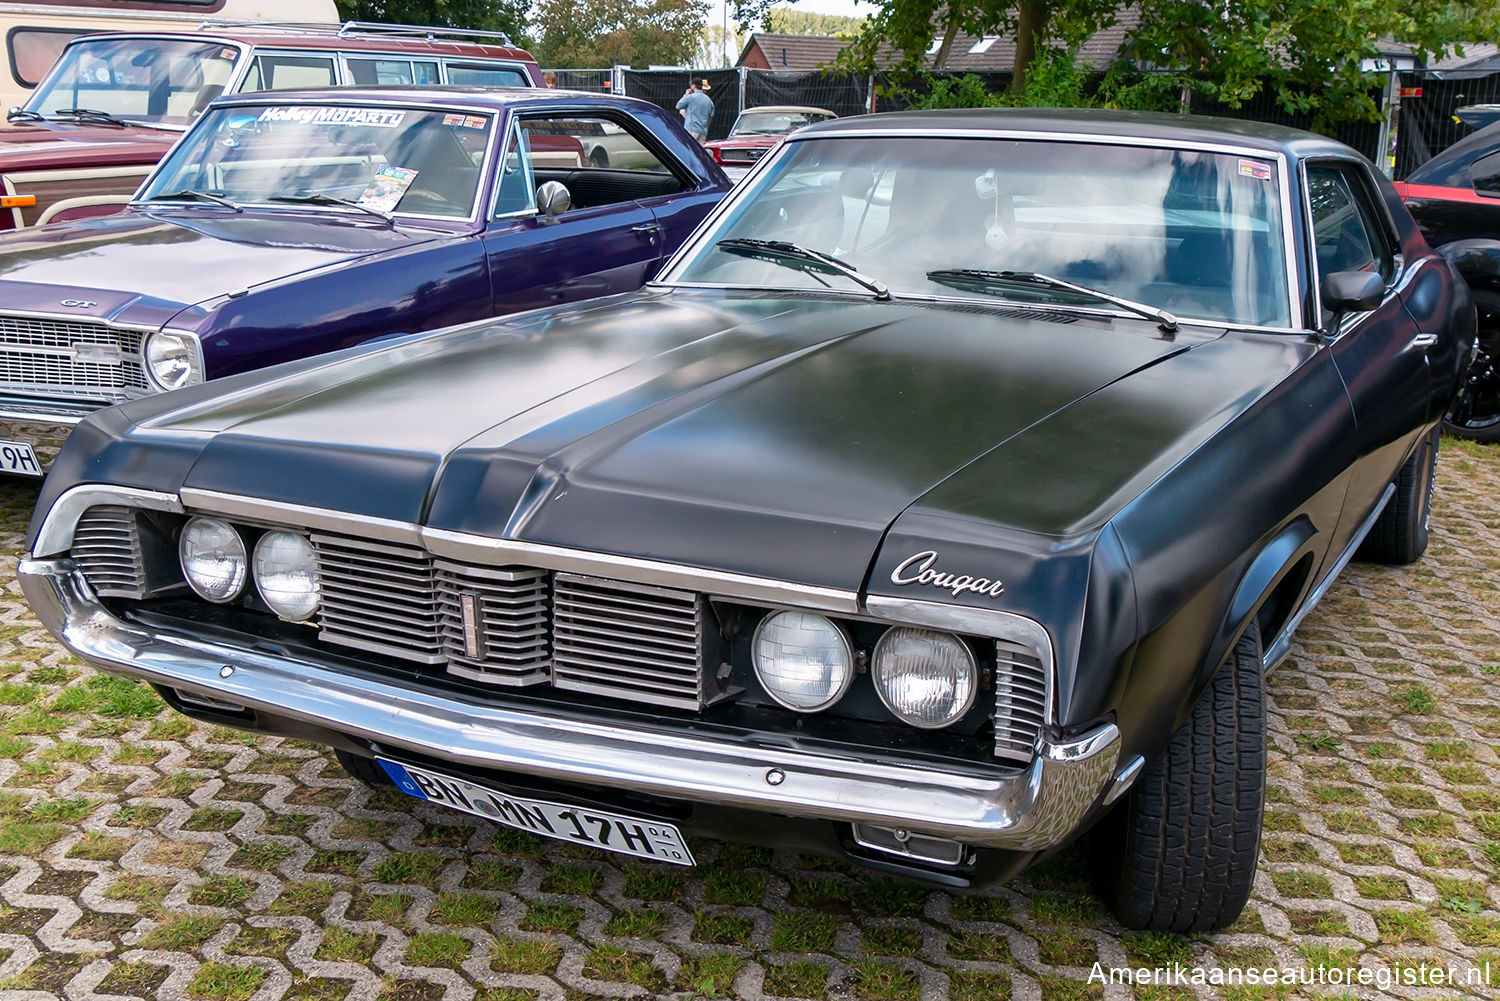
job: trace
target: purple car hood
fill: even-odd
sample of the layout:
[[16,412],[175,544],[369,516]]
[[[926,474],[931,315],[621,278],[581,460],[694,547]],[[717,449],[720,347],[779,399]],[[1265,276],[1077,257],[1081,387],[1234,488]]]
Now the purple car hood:
[[391,229],[373,218],[368,222],[321,212],[300,219],[297,213],[190,209],[129,213],[25,230],[0,238],[0,303],[5,311],[61,312],[157,327],[183,307],[212,300],[233,292],[437,238],[437,233]]

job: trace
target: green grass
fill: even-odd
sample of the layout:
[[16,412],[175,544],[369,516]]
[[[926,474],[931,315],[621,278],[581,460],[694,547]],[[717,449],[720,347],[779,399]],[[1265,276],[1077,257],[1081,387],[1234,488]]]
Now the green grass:
[[247,1001],[253,995],[267,975],[266,970],[253,966],[231,966],[223,963],[211,962],[201,965],[187,988],[188,997],[205,1001]]
[[456,967],[469,957],[470,942],[461,935],[450,932],[426,932],[416,934],[410,939],[404,960],[408,965],[425,966]]
[[467,926],[487,924],[498,914],[500,905],[498,900],[474,894],[440,893],[432,905],[430,918],[434,923],[456,926]]
[[775,916],[770,947],[778,951],[813,952],[826,952],[831,949],[842,920],[832,915],[798,912],[785,912]]
[[544,942],[498,939],[494,943],[492,966],[496,971],[532,975],[549,974],[556,970],[562,954],[561,947],[551,942]]

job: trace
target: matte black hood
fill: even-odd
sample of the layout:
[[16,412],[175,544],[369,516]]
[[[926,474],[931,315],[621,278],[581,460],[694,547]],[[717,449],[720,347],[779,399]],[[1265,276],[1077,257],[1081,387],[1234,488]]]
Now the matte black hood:
[[130,436],[149,437],[158,428],[205,433],[206,442],[184,485],[492,536],[659,559],[827,586],[857,588],[888,525],[918,497],[993,447],[1097,389],[1185,348],[1144,322],[1083,319],[1036,312],[822,297],[676,293],[650,292],[453,330],[319,364],[284,367],[242,389],[164,414]]

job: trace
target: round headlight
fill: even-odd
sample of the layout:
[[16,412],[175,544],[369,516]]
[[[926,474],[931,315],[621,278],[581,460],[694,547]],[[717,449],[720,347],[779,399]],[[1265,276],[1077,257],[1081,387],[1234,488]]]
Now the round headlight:
[[145,341],[144,350],[146,369],[152,381],[163,390],[172,390],[203,382],[203,377],[199,345],[196,338],[187,334],[159,330],[149,335]]
[[265,534],[257,543],[254,552],[254,574],[257,590],[268,606],[283,618],[299,622],[308,618],[317,610],[320,594],[315,551],[307,539],[293,532],[276,531]]
[[852,681],[854,673],[852,648],[844,632],[827,618],[809,613],[784,611],[767,616],[757,628],[752,643],[752,660],[757,677],[770,696],[785,707],[804,712],[817,712],[829,707],[844,695]]
[[872,675],[878,695],[887,708],[905,722],[920,728],[938,728],[949,725],[964,715],[972,706],[978,685],[977,668],[973,655],[964,643],[951,633],[901,627],[888,630],[877,643],[872,658]]
[[213,518],[195,517],[184,527],[179,542],[179,558],[185,579],[199,596],[210,602],[223,603],[231,601],[242,592],[247,574],[247,556],[244,544],[237,531],[229,524]]

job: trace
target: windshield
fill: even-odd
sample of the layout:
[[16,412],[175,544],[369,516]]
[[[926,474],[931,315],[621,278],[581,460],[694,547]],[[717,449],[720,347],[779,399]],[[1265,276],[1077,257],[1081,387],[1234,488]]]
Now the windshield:
[[242,53],[235,45],[191,39],[117,38],[79,41],[68,47],[25,104],[24,110],[52,118],[69,109],[86,109],[130,121],[183,126],[224,90]]
[[472,214],[493,122],[492,115],[383,106],[268,104],[212,109],[174,149],[141,197],[146,200],[189,192],[212,194],[241,205],[298,201],[314,205],[343,199],[377,211],[466,219]]
[[815,114],[790,112],[768,113],[744,112],[736,121],[731,131],[731,135],[758,134],[785,134],[805,125],[824,120],[824,116]]
[[1189,318],[1256,326],[1291,326],[1277,165],[1272,158],[1079,142],[925,137],[821,138],[794,142],[669,277],[678,282],[860,291],[844,278],[719,246],[726,239],[774,240],[830,255],[889,287],[893,294],[1017,300],[1071,306],[1089,301],[1085,295],[1043,283],[974,277],[956,281],[951,271],[1039,273]]

